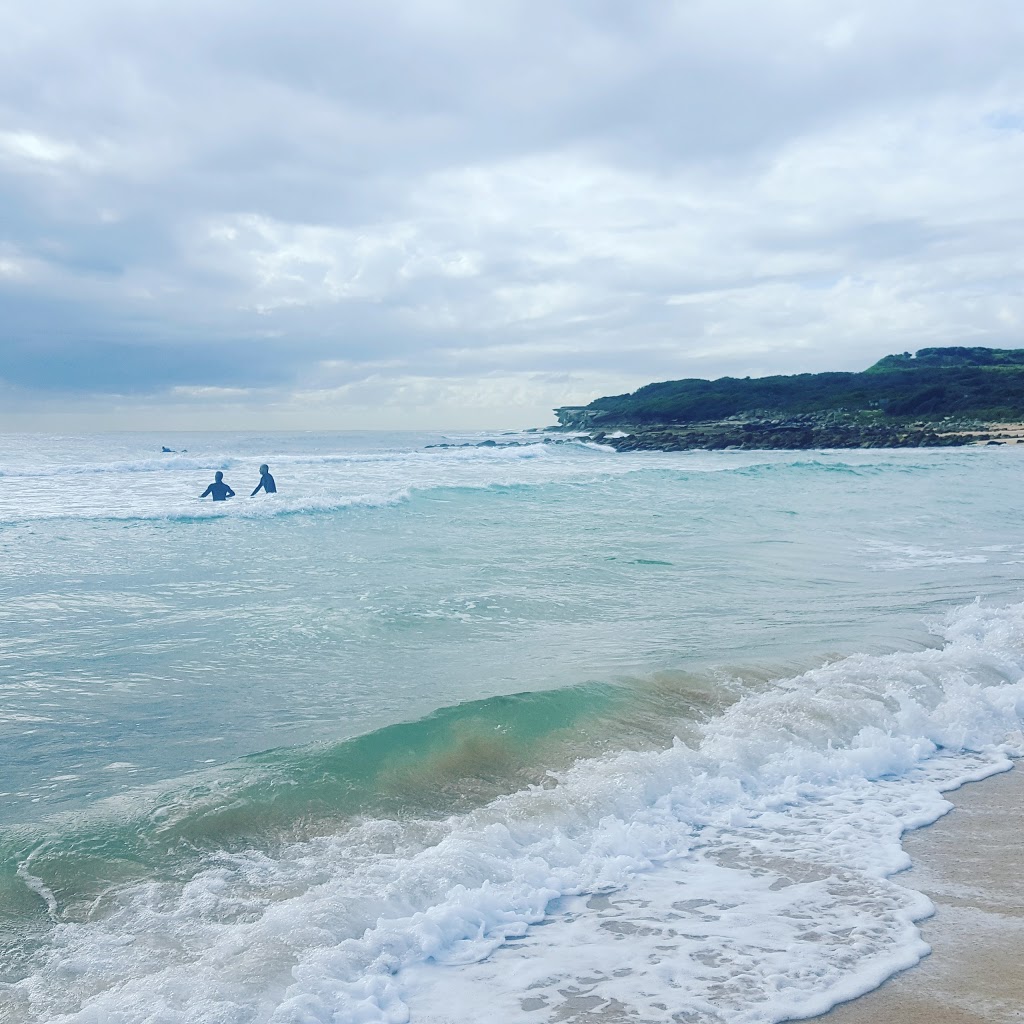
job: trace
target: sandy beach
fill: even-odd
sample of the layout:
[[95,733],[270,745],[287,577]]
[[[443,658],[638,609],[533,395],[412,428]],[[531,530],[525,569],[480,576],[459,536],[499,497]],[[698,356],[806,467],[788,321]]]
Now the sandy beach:
[[1018,443],[1024,442],[1024,423],[1015,422],[1003,423],[991,424],[988,428],[994,439],[1001,439]]
[[864,997],[839,1006],[817,1019],[824,1024],[1014,1024],[1024,1021],[1024,972],[1021,968],[1024,943],[1024,852],[1020,846],[1024,831],[1024,771],[1019,768],[946,795],[956,808],[932,826],[905,835],[903,843],[915,866],[901,877],[906,884],[927,894],[936,906],[936,915],[920,924],[923,936],[933,951],[916,967],[897,975]]
[[[1011,423],[997,423],[987,424],[982,430],[977,432],[980,438],[973,443],[977,445],[987,445],[993,442],[998,442],[1004,444],[1019,444],[1024,443],[1024,423],[1013,422]],[[984,440],[979,439],[984,436]]]

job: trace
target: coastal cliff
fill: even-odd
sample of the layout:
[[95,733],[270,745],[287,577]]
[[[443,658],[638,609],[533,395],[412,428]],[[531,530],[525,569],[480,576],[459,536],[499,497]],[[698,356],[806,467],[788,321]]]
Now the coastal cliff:
[[745,449],[928,447],[1015,442],[1018,434],[1009,424],[1024,422],[1024,350],[950,347],[887,356],[865,371],[791,375],[756,378],[685,379],[647,385],[631,394],[599,398],[585,406],[563,406],[554,410],[560,426],[548,429],[590,432],[593,439],[622,450]]

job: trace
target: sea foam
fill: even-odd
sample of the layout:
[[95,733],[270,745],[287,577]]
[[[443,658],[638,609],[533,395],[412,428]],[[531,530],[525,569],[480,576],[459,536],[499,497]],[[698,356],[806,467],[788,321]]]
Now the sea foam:
[[367,818],[329,835],[286,845],[275,851],[213,854],[184,882],[169,878],[112,890],[99,899],[85,921],[56,923],[25,979],[3,990],[16,1019],[64,1024],[134,1024],[139,1021],[228,1022],[471,1021],[485,1005],[499,1019],[563,1020],[586,1007],[625,1007],[645,1017],[760,1024],[816,1013],[874,986],[928,952],[914,924],[932,910],[927,900],[892,877],[909,863],[899,843],[903,831],[930,823],[950,808],[940,793],[1009,767],[1024,751],[1024,604],[992,608],[979,602],[955,611],[941,628],[943,646],[914,652],[844,657],[804,673],[753,687],[700,727],[698,739],[657,750],[625,750],[579,761],[540,784],[440,820]]

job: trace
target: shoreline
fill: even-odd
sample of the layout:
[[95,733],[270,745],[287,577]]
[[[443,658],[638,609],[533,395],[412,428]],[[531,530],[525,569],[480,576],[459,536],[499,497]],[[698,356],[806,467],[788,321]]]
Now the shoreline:
[[917,926],[933,951],[918,964],[891,977],[878,988],[810,1020],[828,1024],[1019,1024],[1024,1020],[1024,974],[1020,970],[1020,950],[1024,944],[1024,890],[1019,883],[1024,871],[1024,771],[1017,763],[1011,770],[945,794],[955,808],[931,825],[905,834],[902,843],[914,865],[895,879],[931,898],[936,912]]
[[611,446],[618,452],[644,451],[723,450],[784,450],[938,448],[1015,445],[1024,442],[1024,423],[918,422],[903,424],[870,423],[865,424],[809,414],[775,419],[735,419],[694,424],[613,428],[610,435],[603,429],[591,432],[590,441]]
[[597,430],[592,424],[544,428],[549,432],[562,432],[573,429],[589,432],[589,441],[609,446],[620,452],[704,450],[781,450],[935,448],[1012,445],[1024,443],[1024,422],[985,422],[951,419],[897,423],[880,421],[860,422],[838,415],[809,413],[774,417],[750,416],[681,424],[604,424]]

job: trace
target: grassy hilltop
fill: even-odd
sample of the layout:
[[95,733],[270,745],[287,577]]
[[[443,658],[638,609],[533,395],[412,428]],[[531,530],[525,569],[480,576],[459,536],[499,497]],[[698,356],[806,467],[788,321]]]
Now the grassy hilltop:
[[649,384],[631,394],[599,398],[583,407],[564,407],[554,410],[562,427],[578,428],[691,424],[745,416],[757,417],[826,414],[842,419],[896,423],[912,420],[936,421],[951,417],[984,421],[1024,421],[1024,350],[974,347],[922,348],[915,354],[888,355],[863,372],[833,372],[752,378],[688,379]]

